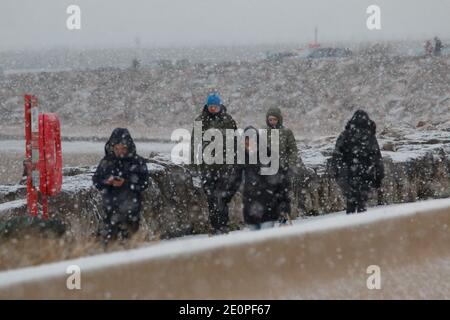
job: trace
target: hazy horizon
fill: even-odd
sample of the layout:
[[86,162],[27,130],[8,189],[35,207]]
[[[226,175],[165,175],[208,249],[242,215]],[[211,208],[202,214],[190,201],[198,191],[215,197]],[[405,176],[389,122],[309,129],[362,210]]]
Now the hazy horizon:
[[[130,47],[137,46],[155,48],[221,46],[253,46],[269,44],[307,43],[313,41],[315,25],[319,27],[319,42],[362,42],[400,40],[419,40],[437,35],[443,38],[450,38],[449,20],[447,16],[450,11],[450,1],[442,0],[433,0],[429,2],[398,0],[394,1],[384,0],[342,0],[338,1],[322,0],[312,1],[290,0],[142,0],[119,1],[95,0],[3,0],[0,4],[0,51],[15,49],[39,49],[61,47],[90,48],[119,47]],[[366,27],[367,14],[365,9],[372,4],[377,4],[381,9],[381,30],[369,31]],[[71,3],[81,7],[81,30],[71,31],[66,28],[66,21],[69,16],[65,10]]]

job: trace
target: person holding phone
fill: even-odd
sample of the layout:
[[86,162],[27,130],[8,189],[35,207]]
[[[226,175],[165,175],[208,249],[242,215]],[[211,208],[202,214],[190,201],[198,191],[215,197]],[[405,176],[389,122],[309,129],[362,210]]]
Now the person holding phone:
[[149,177],[146,163],[144,159],[136,154],[136,146],[128,130],[124,128],[117,128],[112,132],[111,136],[105,146],[105,155],[99,164],[93,177],[93,182],[96,188],[102,192],[104,214],[103,227],[100,232],[104,239],[105,243],[115,239],[119,236],[124,239],[138,230],[140,221],[140,213],[142,205],[142,193],[148,186],[148,181]]

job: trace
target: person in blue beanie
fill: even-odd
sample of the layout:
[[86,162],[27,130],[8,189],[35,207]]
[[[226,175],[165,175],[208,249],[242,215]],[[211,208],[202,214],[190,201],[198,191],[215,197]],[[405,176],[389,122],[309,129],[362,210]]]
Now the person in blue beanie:
[[[203,162],[195,166],[199,169],[203,189],[207,199],[209,211],[209,217],[213,234],[227,233],[229,229],[228,224],[229,219],[228,212],[228,204],[235,192],[228,190],[229,182],[235,173],[235,168],[234,164],[225,164],[226,154],[226,144],[223,142],[223,163],[219,163],[207,164]],[[194,121],[201,121],[202,131],[201,144],[195,145],[194,140],[194,129],[192,134],[191,149],[191,159],[194,159],[195,155],[194,150],[199,150],[201,147],[201,154],[205,149],[211,141],[203,141],[203,134],[209,129],[217,129],[221,131],[223,137],[225,137],[227,129],[237,130],[236,121],[227,113],[227,109],[222,103],[220,96],[216,92],[208,95],[201,114]]]

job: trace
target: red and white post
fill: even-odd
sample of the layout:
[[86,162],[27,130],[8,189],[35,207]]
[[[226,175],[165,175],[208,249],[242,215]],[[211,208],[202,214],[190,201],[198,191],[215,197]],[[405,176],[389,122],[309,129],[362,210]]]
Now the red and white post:
[[25,129],[26,151],[26,157],[25,162],[27,174],[27,202],[29,215],[38,216],[38,187],[40,182],[39,169],[39,118],[37,97],[30,95],[25,95]]

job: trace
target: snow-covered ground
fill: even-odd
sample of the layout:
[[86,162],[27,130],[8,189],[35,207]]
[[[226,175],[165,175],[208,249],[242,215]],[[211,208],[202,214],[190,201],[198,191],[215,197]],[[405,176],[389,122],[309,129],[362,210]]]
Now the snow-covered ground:
[[[62,141],[62,148],[63,154],[94,154],[103,155],[105,142],[81,141]],[[168,143],[163,143],[153,142],[149,143],[143,142],[144,143],[137,142],[136,145],[138,151],[145,155],[147,155],[153,152],[160,153],[169,154],[173,146],[172,144]],[[21,140],[0,140],[0,153],[17,152],[24,152],[25,148],[25,142]]]
[[[394,162],[401,162],[420,157],[429,152],[441,148],[450,153],[450,135],[449,131],[433,129],[419,130],[410,127],[398,126],[399,127],[386,129],[379,137],[379,144],[381,148],[387,144],[392,144],[395,150],[382,150],[383,155],[392,158]],[[337,136],[317,136],[312,139],[302,139],[299,143],[300,155],[306,165],[324,165],[331,152]],[[100,155],[104,154],[104,141],[66,141],[62,140],[62,147],[63,153],[69,156],[73,154],[95,154]],[[176,142],[136,142],[137,152],[146,156],[152,153],[160,153],[169,156]],[[25,144],[24,140],[0,140],[0,154],[15,153],[19,153],[24,152]],[[86,165],[81,162],[80,165]]]
[[276,62],[266,60],[194,63],[190,62],[177,65],[147,65],[137,72],[128,69],[110,68],[6,75],[0,82],[0,118],[4,124],[21,127],[23,115],[23,92],[30,92],[38,96],[42,110],[59,113],[63,128],[70,126],[78,129],[80,135],[86,130],[97,131],[97,135],[108,135],[115,126],[125,126],[142,131],[142,135],[153,136],[156,129],[165,133],[156,137],[168,139],[175,128],[191,128],[195,118],[201,111],[208,92],[214,89],[220,91],[228,111],[242,128],[248,125],[263,126],[266,109],[273,106],[281,107],[285,115],[286,125],[294,130],[300,137],[311,138],[323,134],[337,134],[354,111],[359,108],[365,109],[374,118],[380,130],[386,126],[404,123],[415,126],[420,120],[449,128],[450,92],[449,55],[438,58],[426,58],[419,56],[408,56],[386,52],[370,53],[361,52],[349,58],[337,59],[287,59]]
[[[23,170],[22,162],[24,158],[25,150],[25,142],[22,140],[0,140],[0,156],[2,160],[0,164],[0,185],[17,183],[21,178]],[[64,166],[89,166],[96,165],[100,160],[104,154],[104,146],[105,142],[89,141],[62,141],[63,161]],[[153,153],[170,154],[173,144],[161,142],[137,142],[136,144],[138,153],[146,157]]]

